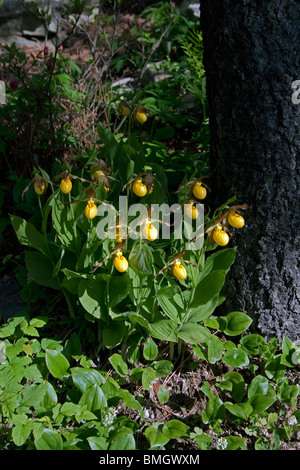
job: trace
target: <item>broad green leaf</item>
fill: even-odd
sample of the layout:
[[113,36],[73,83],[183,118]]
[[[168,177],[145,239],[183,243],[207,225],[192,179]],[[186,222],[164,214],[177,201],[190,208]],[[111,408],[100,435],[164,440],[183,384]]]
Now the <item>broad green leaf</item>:
[[263,341],[265,341],[263,337],[257,334],[249,334],[242,337],[239,342],[243,350],[247,353],[251,355],[255,355],[259,354],[260,350],[260,343],[261,345]]
[[15,231],[19,241],[22,244],[38,250],[47,256],[48,254],[48,247],[43,235],[30,223],[24,219],[20,217],[15,215],[11,215],[10,217],[12,225]]
[[66,376],[68,376],[69,363],[65,356],[60,352],[56,350],[46,349],[45,355],[45,359],[47,367],[50,372],[55,378],[63,380]]
[[251,405],[247,402],[243,403],[239,403],[233,404],[229,402],[225,402],[224,405],[233,415],[243,419],[246,420],[250,415],[253,409]]
[[177,285],[168,285],[170,286],[165,286],[159,289],[157,293],[156,294],[156,298],[165,297],[168,299],[172,299],[175,295],[179,293],[180,291]]
[[177,322],[176,322],[172,320],[161,320],[155,323],[149,324],[148,323],[148,328],[149,332],[154,338],[166,341],[170,341],[177,342]]
[[143,355],[146,360],[150,360],[151,361],[155,360],[158,354],[158,349],[156,344],[151,338],[147,338],[143,348]]
[[226,413],[225,408],[223,402],[216,396],[212,396],[214,397],[207,402],[205,411],[202,414],[202,420],[204,424],[210,423],[210,425],[219,420],[223,421],[225,419]]
[[161,361],[154,362],[152,365],[155,370],[156,374],[156,377],[162,377],[166,376],[170,374],[173,368],[173,364],[171,361],[167,360],[159,360]]
[[30,251],[26,251],[25,256],[26,267],[28,271],[29,276],[38,284],[43,286],[59,290],[60,288],[58,283],[56,279],[52,277],[53,270],[53,266],[49,258],[40,252]]
[[250,398],[253,396],[258,394],[267,395],[269,386],[269,382],[267,378],[260,375],[257,375],[257,376],[253,378],[248,388],[248,398]]
[[92,451],[93,450],[107,450],[108,446],[108,444],[105,438],[104,437],[90,436],[91,437],[87,437],[87,440]]
[[105,383],[105,379],[97,370],[93,369],[86,369],[79,367],[71,368],[71,375],[74,385],[83,393],[87,391],[91,386],[96,384],[100,386]]
[[202,450],[210,450],[211,444],[211,437],[206,434],[201,434],[203,435],[197,435],[193,437],[193,439],[198,445],[201,451]]
[[79,251],[79,237],[76,228],[72,208],[66,205],[64,205],[59,201],[57,199],[53,199],[52,204],[52,224],[63,247],[76,254],[76,257]]
[[181,315],[180,315],[183,311],[183,309],[180,309],[178,305],[175,301],[174,298],[169,298],[165,296],[162,296],[158,297],[158,302],[163,311],[166,316],[173,320],[177,322],[181,317]]
[[170,440],[169,436],[165,434],[159,429],[155,426],[148,426],[145,430],[145,435],[151,446],[151,449],[160,449]]
[[224,328],[224,333],[229,336],[235,336],[240,334],[247,330],[247,329],[250,325],[252,323],[252,319],[249,316],[242,312],[232,312],[226,316],[227,322],[225,330]]
[[227,446],[225,450],[236,450],[240,449],[243,450],[247,450],[246,443],[246,439],[238,436],[226,436]]
[[136,253],[132,253],[129,257],[129,261],[130,265],[138,274],[143,275],[150,275],[152,272],[150,262],[151,264],[151,256],[149,256],[149,252],[142,250]]
[[32,384],[24,388],[22,395],[22,404],[23,406],[34,407],[40,405],[40,404],[44,398],[46,393],[46,388],[43,384],[39,385]]
[[188,436],[187,432],[189,428],[190,427],[186,425],[182,422],[176,419],[172,419],[165,424],[162,431],[164,432],[165,429],[169,430],[168,431],[167,435],[168,435],[170,439],[173,438],[175,439],[187,437]]
[[107,309],[105,304],[107,279],[105,275],[98,275],[93,279],[83,279],[79,282],[78,289],[78,294],[79,300],[82,305],[88,313],[99,319],[102,315],[106,313]]
[[112,277],[108,282],[109,282],[108,287],[108,292],[109,302],[108,306],[111,308],[118,304],[128,295],[130,287],[130,280],[128,276],[129,275],[124,274],[124,275]]
[[182,325],[182,326],[178,331],[178,337],[182,339],[184,341],[189,344],[195,344],[204,343],[210,340],[211,336],[211,335],[210,331],[206,328],[198,324],[194,323],[186,323]]
[[221,340],[216,336],[214,335],[213,334],[207,344],[208,350],[208,361],[212,364],[214,364],[222,358],[223,348],[223,344]]
[[227,351],[225,355],[222,360],[226,364],[232,367],[244,367],[248,365],[250,361],[248,356],[245,351],[242,350],[237,348],[230,349],[232,350]]
[[49,429],[44,429],[43,432],[42,436],[34,441],[35,446],[37,451],[38,450],[63,450],[63,441],[61,436],[59,433]]
[[284,383],[280,385],[278,392],[278,398],[281,402],[286,403],[290,403],[294,406],[296,406],[296,400],[298,396],[299,392],[299,387],[296,385],[289,385],[285,383]]
[[110,358],[109,356],[109,361],[114,368],[118,373],[120,375],[125,377],[128,373],[128,369],[127,365],[123,359],[120,354],[114,353]]
[[151,385],[154,381],[156,376],[155,374],[155,370],[151,367],[148,367],[143,371],[142,376],[142,384],[144,389],[146,390],[150,390],[151,386]]
[[134,450],[135,448],[135,441],[132,430],[131,428],[124,426],[120,426],[120,427],[114,430],[110,435],[110,439],[112,443],[109,448],[111,450]]
[[79,404],[80,405],[86,405],[88,411],[92,412],[105,409],[107,406],[107,400],[100,386],[96,384],[94,384],[84,392],[80,399]]
[[159,384],[158,395],[158,399],[161,404],[166,403],[169,399],[169,392],[164,386],[160,385]]
[[118,394],[121,399],[126,407],[139,411],[142,416],[143,413],[142,406],[138,400],[127,390],[123,390],[125,389],[121,390],[120,391]]
[[189,322],[197,323],[201,321],[206,319],[212,315],[218,305],[219,296],[218,295],[211,299],[210,301],[203,305],[199,305],[198,307],[190,309],[190,313],[188,319]]
[[126,326],[123,322],[119,321],[115,321],[108,324],[108,326],[105,326],[102,331],[103,343],[107,348],[111,348],[116,346],[121,343],[122,340],[127,330]]
[[46,380],[42,382],[45,389],[45,393],[43,399],[35,409],[35,413],[38,415],[45,412],[50,410],[57,404],[58,400],[58,398],[55,390],[52,384]]
[[236,255],[236,248],[226,248],[228,249],[223,249],[212,254],[208,257],[205,263],[204,268],[202,272],[202,277],[208,274],[213,271],[221,270],[228,271],[233,263],[235,259]]
[[251,396],[248,400],[248,402],[254,410],[251,412],[251,416],[252,415],[260,414],[268,408],[275,402],[276,398],[276,397],[271,396],[267,396],[263,394],[254,394],[256,395],[251,395]]
[[267,361],[265,365],[265,370],[266,376],[270,379],[274,379],[272,378],[278,379],[284,377],[286,369],[286,366],[281,363],[281,355],[280,354],[274,356]]
[[27,423],[22,424],[18,424],[12,428],[12,439],[15,445],[18,446],[23,446],[25,443],[28,437],[30,436],[32,429],[31,423],[25,422]]
[[226,272],[222,270],[218,270],[210,273],[201,279],[195,290],[194,297],[191,307],[194,309],[201,305],[207,304],[209,302],[220,292],[223,286],[225,280]]
[[240,402],[243,398],[245,394],[245,383],[242,375],[236,372],[229,372],[223,375],[224,381],[229,381],[232,385],[230,392],[231,397],[237,402]]

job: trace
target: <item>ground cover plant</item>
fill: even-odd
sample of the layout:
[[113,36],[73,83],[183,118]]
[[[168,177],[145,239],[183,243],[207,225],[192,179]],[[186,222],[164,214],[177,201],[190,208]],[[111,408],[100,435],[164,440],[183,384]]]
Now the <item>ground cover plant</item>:
[[[200,29],[196,19],[191,19],[175,5],[163,2],[132,17],[121,16],[117,1],[114,9],[92,18],[89,25],[79,30],[79,39],[87,40],[89,55],[84,64],[67,55],[67,48],[74,36],[86,2],[75,1],[66,8],[65,15],[74,14],[71,32],[63,44],[56,43],[53,53],[44,48],[38,55],[26,56],[13,46],[6,48],[1,63],[16,77],[9,90],[7,106],[1,108],[1,151],[8,164],[7,183],[2,189],[3,208],[7,213],[2,229],[3,262],[2,274],[11,274],[20,282],[23,308],[10,318],[2,317],[0,328],[0,384],[1,448],[9,450],[165,450],[169,449],[220,450],[276,450],[296,447],[300,424],[299,401],[299,348],[288,339],[265,338],[251,329],[252,319],[244,312],[219,313],[226,300],[222,289],[236,256],[235,234],[251,229],[247,224],[248,201],[237,201],[235,195],[215,210],[210,209],[214,188],[210,187],[209,133]],[[166,76],[159,81],[142,82],[150,63]],[[129,68],[137,85],[131,89],[111,85],[128,74]],[[24,173],[20,174],[12,155],[23,156]]]

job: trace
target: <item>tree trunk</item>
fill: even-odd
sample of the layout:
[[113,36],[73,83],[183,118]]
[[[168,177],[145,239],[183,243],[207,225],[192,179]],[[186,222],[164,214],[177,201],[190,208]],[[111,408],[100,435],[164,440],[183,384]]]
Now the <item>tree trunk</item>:
[[224,288],[227,295],[226,311],[242,310],[253,318],[253,329],[267,337],[276,336],[281,341],[284,336],[294,341],[300,338],[299,243],[300,214],[299,207],[299,169],[297,163],[300,148],[299,127],[300,106],[295,82],[300,79],[299,55],[300,23],[299,0],[201,0],[201,18],[203,37],[211,136],[211,156],[212,168],[215,172],[211,183],[213,204],[217,206],[233,195],[237,196],[237,203],[247,203],[251,208],[244,213],[246,223],[244,228],[235,231],[234,240],[229,243],[238,245],[237,257]]

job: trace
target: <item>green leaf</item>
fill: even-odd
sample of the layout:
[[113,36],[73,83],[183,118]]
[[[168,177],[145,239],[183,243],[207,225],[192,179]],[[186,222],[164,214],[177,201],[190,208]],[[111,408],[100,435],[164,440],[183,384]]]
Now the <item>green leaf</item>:
[[158,298],[158,302],[164,313],[166,315],[172,320],[173,320],[177,322],[180,318],[180,313],[183,312],[183,309],[180,309],[178,305],[175,301],[174,298],[169,298],[165,296],[159,296]]
[[188,318],[189,323],[194,322],[192,323],[196,323],[206,319],[213,313],[218,305],[219,298],[219,294],[212,299],[210,301],[203,305],[199,305],[199,306],[190,310],[189,319]]
[[237,417],[242,419],[245,420],[249,417],[253,409],[251,405],[248,403],[239,403],[233,404],[229,402],[225,402],[224,405],[230,412],[232,414]]
[[36,450],[63,450],[63,441],[61,436],[59,433],[49,429],[44,429],[42,435],[39,439],[35,439],[34,443],[36,448]]
[[97,385],[101,386],[105,383],[105,379],[97,370],[91,369],[86,369],[79,367],[71,368],[71,374],[74,385],[83,393],[87,391],[92,385]]
[[146,250],[142,250],[136,253],[132,253],[129,257],[129,262],[131,266],[138,274],[143,275],[150,275],[152,272],[150,264],[151,260],[151,257],[149,256],[149,252],[145,251]]
[[299,392],[299,387],[296,385],[289,385],[284,383],[280,385],[278,392],[278,398],[281,402],[286,403],[290,403],[294,406],[296,406],[296,400],[298,396]]
[[59,201],[57,199],[53,199],[51,204],[52,206],[52,223],[54,228],[63,247],[66,248],[77,255],[79,251],[79,236],[76,230],[75,222],[73,212],[68,206],[64,205]]
[[108,289],[109,304],[107,305],[111,308],[118,304],[128,295],[130,287],[130,280],[128,276],[129,275],[124,274],[124,275],[113,277],[109,280]]
[[64,355],[58,351],[56,350],[46,349],[45,355],[45,359],[47,367],[50,372],[53,376],[54,377],[62,380],[69,375],[67,371],[68,371],[70,365],[68,361]]
[[172,419],[165,424],[163,428],[163,433],[167,428],[168,432],[167,434],[171,440],[171,438],[177,439],[181,438],[188,437],[187,430],[188,432],[189,427],[182,422],[178,420],[174,419]]
[[31,424],[26,421],[24,424],[18,424],[12,428],[12,439],[15,445],[19,446],[23,446],[30,435],[32,430],[32,428]]
[[35,413],[38,415],[45,412],[50,410],[57,404],[58,400],[58,398],[54,388],[52,384],[45,380],[44,382],[43,380],[43,384],[45,391],[45,393],[43,399],[35,409]]
[[48,248],[44,238],[42,234],[38,232],[38,230],[30,223],[20,217],[13,215],[10,216],[12,225],[15,231],[19,241],[22,244],[38,250],[47,256],[48,252]]
[[208,361],[212,364],[214,364],[222,358],[223,348],[223,344],[221,340],[216,336],[214,335],[213,334],[207,344],[208,348]]
[[249,334],[242,337],[239,342],[245,352],[251,355],[255,355],[259,354],[260,350],[260,345],[261,345],[263,341],[265,341],[263,337],[257,334]]
[[37,385],[33,384],[24,388],[22,396],[22,405],[24,406],[33,407],[37,406],[41,403],[44,398],[46,391],[46,389],[44,385]]
[[178,337],[182,339],[184,341],[189,344],[195,344],[204,343],[210,340],[211,336],[211,335],[210,331],[206,328],[198,324],[194,323],[186,323],[182,325],[182,326],[178,331]]
[[202,276],[205,276],[211,272],[221,270],[228,271],[233,263],[235,259],[236,255],[236,248],[226,248],[228,249],[223,249],[214,253],[208,257],[205,263],[204,268],[202,272]]
[[223,377],[226,382],[230,382],[232,386],[230,392],[230,394],[232,397],[236,402],[240,402],[243,398],[245,394],[245,382],[242,375],[237,372],[227,372]]
[[166,388],[161,385],[159,385],[158,393],[158,397],[159,401],[161,404],[166,403],[169,399],[169,392]]
[[158,349],[156,344],[151,338],[147,338],[143,348],[143,355],[146,360],[151,360],[151,361],[155,360],[158,354]]
[[223,286],[225,280],[226,272],[222,270],[218,270],[210,273],[201,279],[195,290],[194,298],[190,308],[196,308],[201,305],[203,305],[211,301],[221,290]]
[[212,425],[219,420],[223,421],[225,418],[226,414],[224,405],[222,401],[216,396],[215,396],[207,402],[205,411],[202,414],[202,420],[204,424],[210,423]]
[[254,377],[250,384],[248,388],[248,398],[250,398],[255,395],[258,394],[267,395],[269,386],[269,382],[267,378],[260,375],[256,375],[258,376]]
[[144,389],[146,390],[150,390],[151,386],[155,379],[156,378],[155,371],[152,367],[146,367],[148,368],[144,369],[142,376],[142,384]]
[[239,449],[243,450],[247,450],[246,443],[246,439],[238,436],[228,436],[226,437],[227,445],[226,450],[235,450]]
[[78,294],[79,300],[82,305],[88,313],[99,319],[102,315],[106,313],[107,309],[105,303],[106,293],[107,277],[104,275],[98,275],[93,279],[83,279],[79,282],[78,289]]
[[118,450],[116,451],[125,450],[135,450],[136,448],[135,438],[134,438],[133,434],[128,434],[126,435],[121,437],[114,440],[112,444],[109,446],[109,450]]
[[104,327],[102,331],[103,343],[107,348],[111,348],[116,346],[121,343],[122,340],[127,330],[126,326],[124,322],[117,321],[109,323],[109,325]]
[[227,351],[225,355],[222,360],[226,364],[232,367],[244,367],[248,365],[249,365],[249,358],[245,351],[241,351],[243,350],[236,348],[230,349],[232,350]]
[[247,330],[247,329],[250,325],[252,323],[252,319],[249,316],[242,312],[232,312],[226,316],[227,322],[225,330],[224,328],[224,333],[229,336],[235,336],[240,334]]
[[156,377],[162,377],[166,376],[170,374],[173,368],[173,364],[171,361],[167,360],[161,360],[153,363],[153,368],[154,368],[156,373]]
[[281,362],[281,355],[276,355],[271,358],[266,362],[265,366],[265,370],[266,376],[270,379],[274,379],[272,378],[278,379],[284,377],[286,369],[285,364],[284,366]]
[[59,290],[60,288],[58,283],[56,279],[52,278],[53,266],[49,258],[40,252],[30,251],[25,252],[25,258],[26,266],[29,276],[38,284],[47,287]]
[[127,365],[123,359],[120,354],[114,353],[109,359],[109,361],[114,368],[118,373],[120,375],[124,377],[127,376],[128,372],[128,368]]
[[86,405],[88,411],[92,412],[105,409],[107,406],[107,400],[100,386],[96,384],[94,384],[84,392],[80,399],[79,404],[83,406]]
[[210,450],[211,442],[211,437],[206,434],[201,434],[203,435],[197,435],[193,437],[193,439],[198,445],[201,451],[202,450]]
[[137,410],[139,411],[142,416],[143,413],[142,406],[138,400],[127,390],[120,390],[119,395],[125,406],[132,409]]
[[155,426],[148,426],[145,430],[145,435],[151,446],[151,449],[160,449],[170,440],[169,436],[164,433]]
[[87,437],[87,440],[92,451],[93,450],[107,450],[108,446],[108,444],[105,438],[104,437],[90,436],[91,437]]
[[177,342],[177,322],[176,322],[172,320],[161,320],[157,322],[152,324],[148,323],[148,328],[149,332],[154,338],[166,341],[170,341]]
[[251,396],[248,400],[248,402],[254,410],[251,412],[251,416],[252,415],[260,414],[268,408],[275,402],[276,398],[276,397],[271,396],[267,396],[263,394],[254,394],[256,395],[251,395]]

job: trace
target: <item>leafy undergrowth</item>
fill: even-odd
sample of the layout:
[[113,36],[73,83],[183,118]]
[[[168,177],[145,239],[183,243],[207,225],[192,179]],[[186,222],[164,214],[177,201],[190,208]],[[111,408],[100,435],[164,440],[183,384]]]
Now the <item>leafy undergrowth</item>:
[[[276,340],[267,342],[256,334],[244,335],[234,344],[250,359],[247,367],[228,365],[240,360],[225,353],[219,361],[213,358],[215,353],[210,352],[210,361],[202,358],[205,348],[183,344],[180,352],[175,348],[176,359],[170,362],[169,342],[149,340],[135,349],[135,356],[140,358],[133,362],[129,349],[105,351],[99,355],[88,343],[82,345],[78,335],[68,326],[61,325],[60,336],[49,318],[40,316],[30,320],[24,315],[19,315],[1,327],[0,402],[2,412],[1,423],[2,449],[101,450],[208,450],[299,450],[300,415],[298,395],[299,367],[295,367],[295,349],[284,339],[283,350],[279,349]],[[220,339],[227,348],[227,353],[235,349],[224,336],[220,334]],[[94,355],[89,357],[82,353],[83,345]],[[260,353],[253,351],[254,339],[256,345],[260,342]],[[61,339],[62,333],[67,337],[63,347]]]

